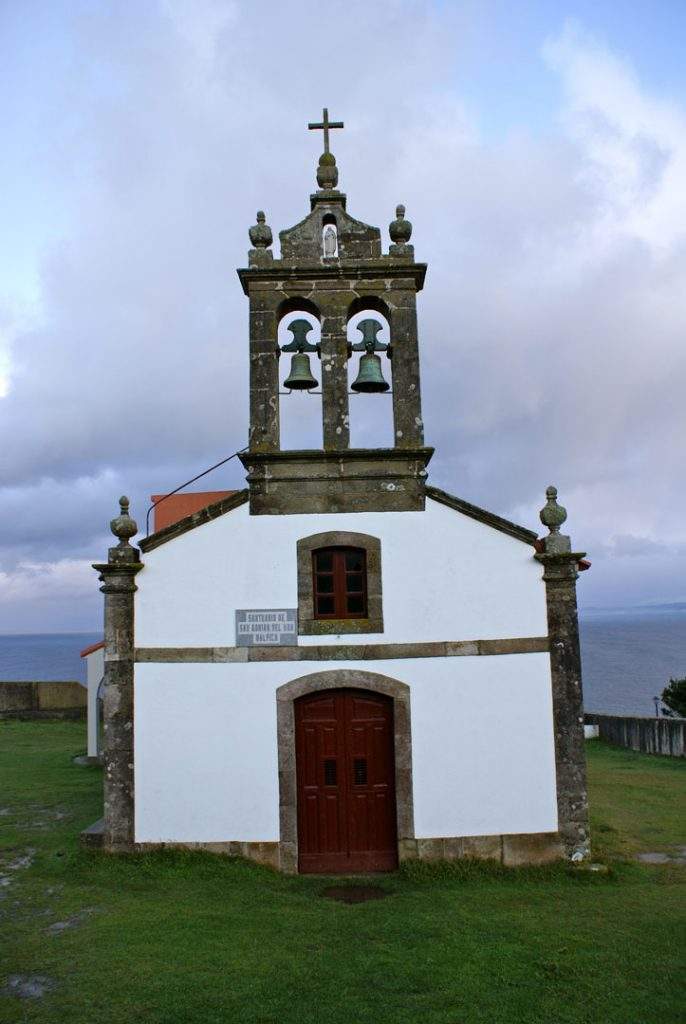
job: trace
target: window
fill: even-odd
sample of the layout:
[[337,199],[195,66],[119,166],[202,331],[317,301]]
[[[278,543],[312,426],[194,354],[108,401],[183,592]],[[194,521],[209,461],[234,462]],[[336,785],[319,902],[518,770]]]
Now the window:
[[327,635],[366,633],[383,633],[381,551],[380,538],[352,531],[326,531],[301,538],[297,542],[298,631],[300,635],[316,634]]
[[332,547],[317,550],[312,553],[313,578],[314,618],[321,619],[367,618],[367,587],[366,554],[365,549],[341,547],[337,548]]

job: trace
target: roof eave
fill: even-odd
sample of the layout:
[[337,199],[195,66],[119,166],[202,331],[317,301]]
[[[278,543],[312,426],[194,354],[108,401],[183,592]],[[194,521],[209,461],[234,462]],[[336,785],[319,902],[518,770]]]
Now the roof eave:
[[537,533],[459,498],[433,486],[427,485],[426,494],[434,500],[467,516],[529,545],[533,546],[538,537]]

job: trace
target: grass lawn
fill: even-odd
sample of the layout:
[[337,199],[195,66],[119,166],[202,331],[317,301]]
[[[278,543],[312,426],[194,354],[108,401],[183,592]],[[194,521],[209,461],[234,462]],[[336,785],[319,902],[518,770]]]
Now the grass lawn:
[[684,1020],[683,980],[686,866],[645,866],[631,861],[637,850],[669,852],[686,843],[686,764],[614,749],[595,741],[588,745],[595,856],[613,865],[608,875],[581,873],[563,865],[544,869],[509,870],[476,864],[418,865],[376,879],[390,895],[385,899],[350,906],[323,898],[320,891],[331,881],[313,877],[285,878],[251,864],[205,854],[171,853],[115,858],[78,849],[77,833],[101,814],[100,769],[73,766],[71,756],[84,750],[85,730],[83,723],[0,723],[0,826],[5,866],[32,851],[32,862],[4,872],[10,883],[0,888],[0,993],[11,975],[41,975],[51,986],[40,999],[0,994],[0,1021],[87,1024],[209,1024],[235,1022],[242,1024],[539,1024],[676,1024]]

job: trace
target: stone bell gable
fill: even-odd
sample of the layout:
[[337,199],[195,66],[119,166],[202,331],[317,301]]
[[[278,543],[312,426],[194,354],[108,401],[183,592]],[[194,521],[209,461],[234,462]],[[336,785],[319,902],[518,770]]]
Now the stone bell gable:
[[[325,129],[325,149],[317,169],[318,191],[310,196],[311,211],[298,225],[280,232],[281,258],[271,253],[273,235],[261,210],[249,236],[253,245],[248,255],[248,267],[237,271],[249,304],[250,332],[250,408],[249,451],[240,456],[247,471],[252,514],[290,514],[308,510],[313,512],[421,510],[424,506],[426,467],[434,451],[425,445],[421,405],[417,297],[425,282],[426,264],[416,262],[410,240],[412,227],[400,205],[389,228],[391,243],[387,253],[382,252],[381,231],[348,215],[345,195],[337,189],[338,175],[335,159],[328,149],[328,113],[320,126]],[[285,385],[313,389],[321,375],[322,448],[288,453],[281,451],[279,420],[285,358],[292,353],[300,368],[309,367],[309,359],[319,361],[316,376],[307,370],[299,382],[291,373]],[[352,390],[388,390],[384,374],[391,374],[394,448],[351,449],[348,366],[358,351],[368,376],[364,384],[351,384]],[[278,348],[278,327],[283,318],[296,313],[307,314],[319,324],[319,342],[313,345],[300,333],[290,345]],[[348,328],[351,318],[368,311],[372,329],[359,328],[363,339],[351,343]],[[381,344],[375,336],[380,317],[388,324],[391,344]]]

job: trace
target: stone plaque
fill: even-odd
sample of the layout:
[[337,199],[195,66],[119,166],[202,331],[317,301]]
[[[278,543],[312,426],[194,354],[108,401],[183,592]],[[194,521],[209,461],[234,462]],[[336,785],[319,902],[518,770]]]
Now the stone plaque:
[[274,645],[291,646],[297,645],[297,609],[268,609],[264,610],[236,610],[236,646]]

